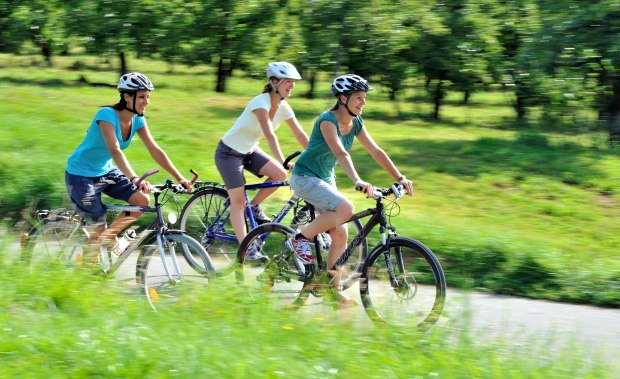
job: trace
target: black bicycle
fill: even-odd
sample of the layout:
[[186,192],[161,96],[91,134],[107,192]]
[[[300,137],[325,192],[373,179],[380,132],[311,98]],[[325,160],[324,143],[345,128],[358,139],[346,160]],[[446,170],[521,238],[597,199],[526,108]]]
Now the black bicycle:
[[[354,214],[347,223],[370,217],[362,229],[352,239],[332,270],[345,264],[359,244],[366,239],[375,227],[379,226],[381,241],[371,250],[359,271],[359,286],[361,298],[366,311],[372,320],[396,326],[416,325],[420,330],[425,330],[438,320],[442,311],[446,294],[445,277],[439,261],[431,250],[416,240],[396,235],[396,230],[389,220],[398,214],[399,207],[397,202],[405,193],[404,187],[398,183],[387,189],[375,189],[374,196],[376,206]],[[240,263],[236,273],[239,280],[269,295],[289,308],[297,308],[305,304],[311,294],[318,299],[329,291],[329,276],[322,254],[318,254],[319,242],[315,237],[315,263],[300,265],[292,251],[284,244],[296,231],[289,226],[277,223],[267,223],[252,229],[240,245],[237,258]],[[244,260],[247,249],[254,244],[262,245],[262,253],[269,257],[269,262],[261,266],[245,264]],[[311,208],[311,218],[315,211]]]
[[[191,198],[186,202],[180,215],[179,228],[200,242],[208,253],[213,264],[216,275],[226,275],[233,272],[237,257],[239,245],[230,220],[230,201],[226,190],[223,184],[212,182],[196,182],[194,191]],[[287,224],[294,229],[298,229],[310,221],[310,206],[304,200],[293,194],[273,218],[274,222]],[[342,286],[346,289],[358,279],[361,266],[367,254],[368,244],[365,238],[353,251],[348,263],[342,268],[343,272]],[[289,185],[288,181],[278,181],[252,184],[245,184],[246,209],[245,213],[246,227],[248,231],[258,226],[250,208],[250,199],[248,191],[258,190],[262,188],[281,187]],[[331,239],[328,233],[321,233],[317,238],[320,249],[325,254],[331,245]],[[299,155],[301,151],[296,151],[286,158],[283,164],[286,169],[289,162]],[[357,234],[361,230],[363,225],[358,220],[351,224]],[[289,214],[293,216],[287,218]]]

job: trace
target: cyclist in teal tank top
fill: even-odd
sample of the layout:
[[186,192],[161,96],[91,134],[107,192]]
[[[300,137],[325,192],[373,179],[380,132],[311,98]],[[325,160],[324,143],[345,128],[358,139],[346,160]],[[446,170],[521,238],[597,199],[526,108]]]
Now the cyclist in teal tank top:
[[[332,93],[337,97],[337,103],[329,110],[320,115],[314,125],[307,148],[300,156],[295,165],[289,182],[293,191],[320,210],[321,214],[296,235],[288,240],[287,244],[295,253],[298,259],[303,263],[313,263],[311,240],[318,234],[326,231],[330,234],[332,242],[328,253],[327,266],[332,268],[346,248],[348,233],[344,222],[354,214],[353,204],[337,189],[334,171],[335,165],[339,164],[350,180],[368,196],[372,196],[374,186],[362,180],[355,169],[349,151],[356,137],[377,163],[396,180],[405,186],[410,196],[412,192],[412,182],[402,175],[387,154],[374,141],[364,126],[361,114],[366,102],[366,92],[372,89],[364,78],[357,75],[347,74],[336,78],[332,85]],[[330,284],[333,288],[336,300],[340,306],[350,306],[356,304],[340,288],[340,270],[330,273],[333,277]]]

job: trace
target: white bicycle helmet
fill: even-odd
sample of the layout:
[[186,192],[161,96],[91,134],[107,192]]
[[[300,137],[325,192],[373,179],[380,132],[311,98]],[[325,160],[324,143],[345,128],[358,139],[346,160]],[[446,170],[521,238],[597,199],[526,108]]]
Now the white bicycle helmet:
[[372,90],[367,80],[358,75],[352,74],[346,74],[336,78],[331,86],[331,90],[335,97],[341,94],[346,94],[359,91],[368,91]]
[[122,75],[117,86],[118,92],[126,91],[130,91],[147,90],[151,91],[154,90],[154,87],[149,79],[144,75],[137,72],[127,73],[129,74]]
[[295,67],[291,64],[287,62],[272,62],[268,64],[267,73],[267,78],[275,77],[279,79],[287,79],[302,80],[301,76]]

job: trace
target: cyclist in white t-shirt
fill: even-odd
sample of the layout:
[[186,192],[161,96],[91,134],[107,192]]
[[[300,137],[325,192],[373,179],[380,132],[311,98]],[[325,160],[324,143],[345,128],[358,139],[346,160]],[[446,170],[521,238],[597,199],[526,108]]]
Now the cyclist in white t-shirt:
[[[244,209],[246,204],[244,188],[245,183],[244,168],[260,178],[267,176],[265,182],[285,180],[287,174],[283,167],[284,157],[275,131],[283,120],[287,123],[300,145],[305,149],[308,143],[308,136],[302,128],[286,99],[290,96],[297,80],[301,80],[301,76],[292,64],[285,62],[273,62],[268,65],[267,72],[268,83],[264,88],[262,93],[251,100],[233,126],[222,138],[217,147],[215,155],[215,162],[226,186],[231,203],[230,218],[237,238],[240,243],[247,233],[244,217]],[[258,205],[278,188],[276,187],[261,189],[251,201],[253,214],[258,223],[270,222],[270,220]],[[265,261],[266,257],[256,250],[247,251],[246,260]],[[265,137],[272,155],[271,157],[258,147],[261,137]]]

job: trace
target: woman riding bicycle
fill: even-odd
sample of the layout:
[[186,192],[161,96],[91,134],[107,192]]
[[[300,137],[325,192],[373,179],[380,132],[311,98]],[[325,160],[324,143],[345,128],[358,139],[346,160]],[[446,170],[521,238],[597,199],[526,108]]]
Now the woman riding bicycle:
[[[261,93],[251,100],[233,126],[222,138],[217,147],[215,155],[215,162],[225,184],[231,204],[230,219],[237,239],[240,243],[247,234],[244,213],[246,202],[244,187],[245,183],[244,169],[259,177],[267,176],[266,182],[285,180],[287,175],[283,165],[284,159],[278,139],[274,132],[283,120],[287,123],[300,145],[305,148],[308,143],[308,137],[300,125],[292,109],[286,100],[291,94],[297,80],[301,80],[301,76],[292,64],[285,62],[273,62],[268,64],[267,73],[268,82]],[[260,189],[250,203],[254,218],[259,224],[271,221],[258,206],[267,197],[277,190],[277,187]],[[259,261],[266,259],[257,249],[248,252],[246,260]],[[260,139],[265,136],[273,158],[258,147]]]
[[[327,267],[333,267],[346,248],[348,232],[343,222],[349,219],[354,212],[353,204],[337,189],[334,170],[336,164],[340,165],[346,174],[357,187],[361,188],[367,196],[372,196],[373,188],[371,184],[360,179],[348,152],[353,143],[353,138],[356,137],[379,165],[397,181],[405,186],[410,196],[412,192],[412,182],[403,176],[386,153],[374,141],[364,126],[361,114],[366,102],[366,92],[372,89],[364,78],[357,75],[347,74],[336,78],[333,82],[331,89],[338,102],[330,109],[321,114],[315,122],[307,148],[299,157],[294,167],[290,180],[290,185],[295,194],[312,204],[321,211],[320,215],[286,243],[303,263],[311,263],[315,260],[312,254],[312,240],[317,234],[328,231],[332,241],[328,253]],[[342,306],[350,306],[356,304],[339,288],[340,272],[331,272],[332,278],[330,285],[333,287],[336,300]]]
[[138,218],[141,213],[120,214],[107,229],[105,215],[106,209],[101,199],[102,192],[113,198],[127,202],[131,205],[148,206],[150,193],[152,188],[149,182],[141,181],[138,188],[134,189],[134,184],[139,178],[131,166],[123,151],[131,143],[134,133],[138,135],[155,161],[190,192],[191,185],[176,168],[161,147],[155,142],[148,128],[144,113],[150,101],[150,92],[155,89],[150,80],[142,74],[135,72],[121,76],[117,86],[120,96],[119,102],[113,105],[101,107],[91,122],[84,139],[68,159],[65,176],[66,187],[71,202],[77,211],[90,223],[94,223],[94,232],[89,241],[92,246],[97,246],[101,243],[109,243],[115,240],[118,233]]

